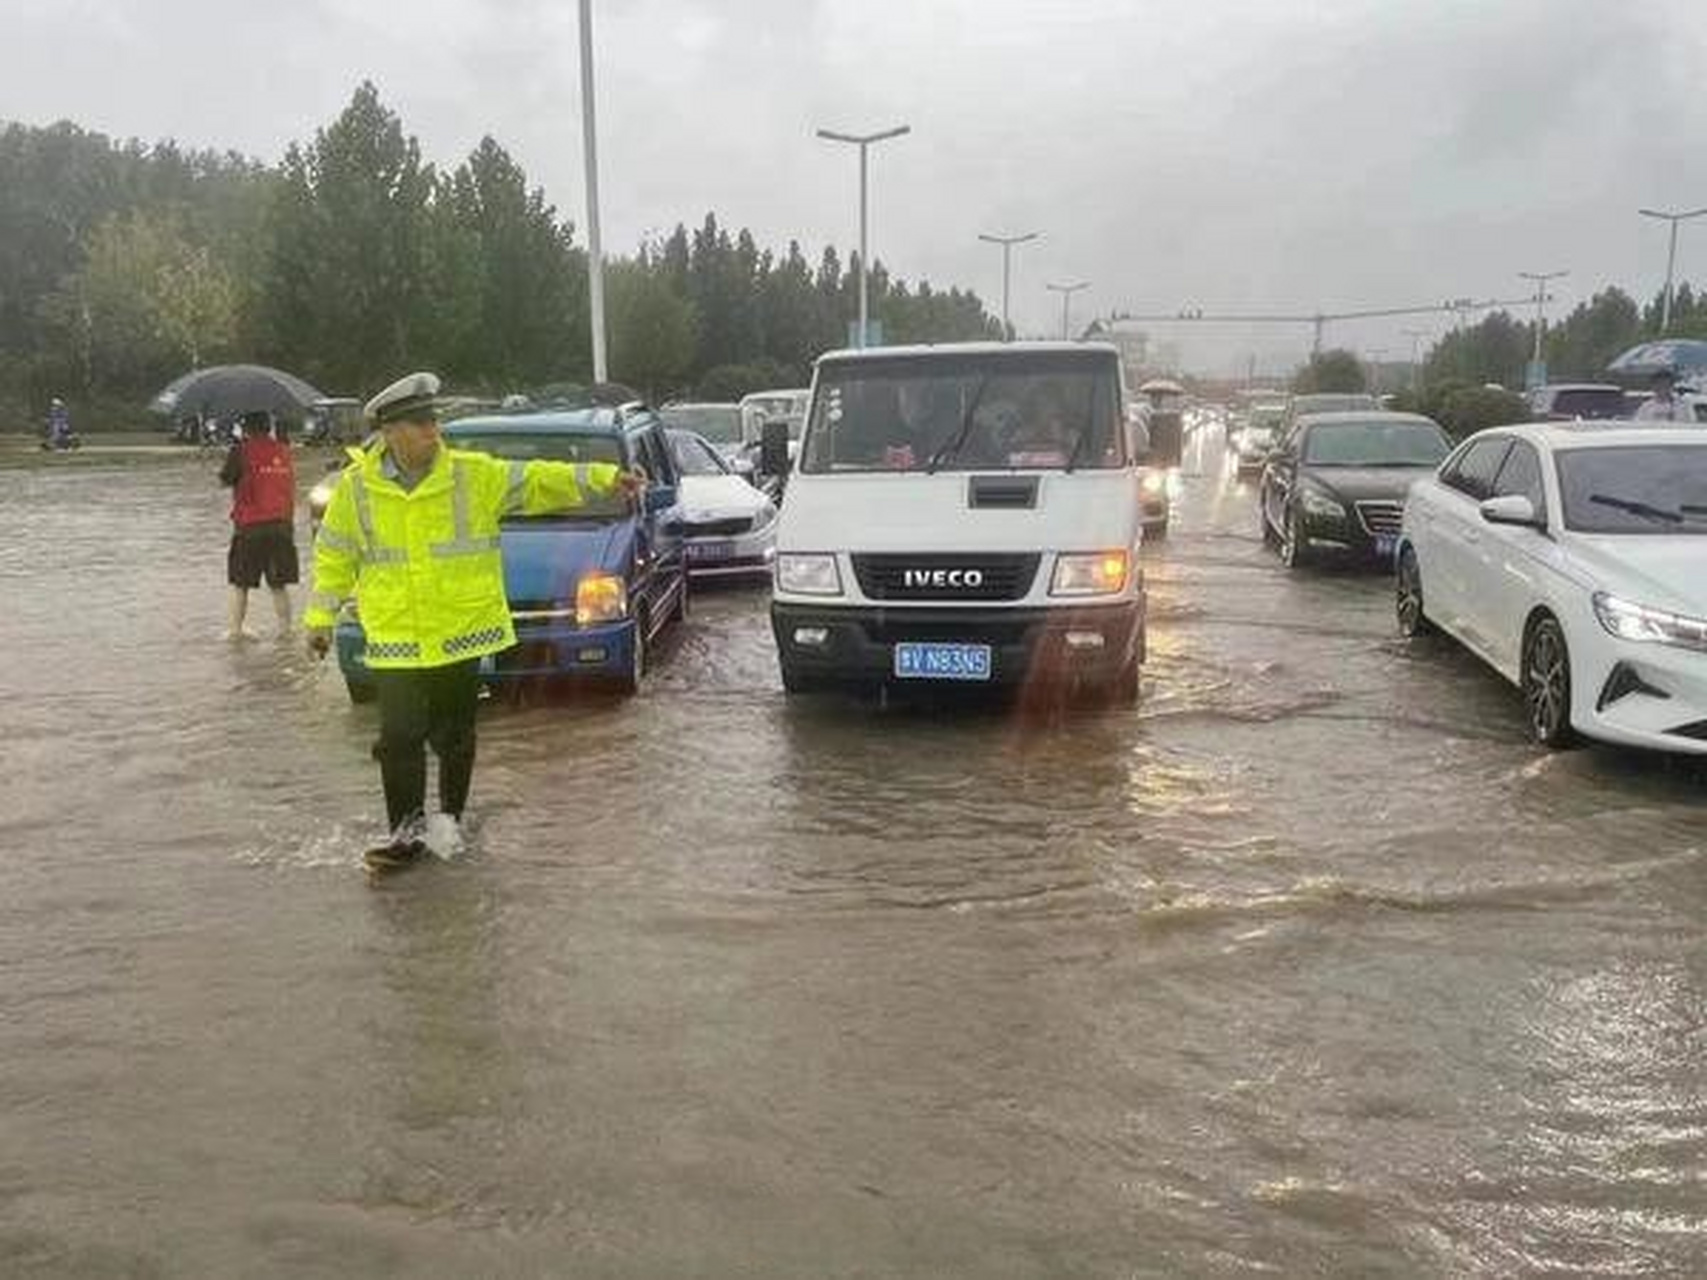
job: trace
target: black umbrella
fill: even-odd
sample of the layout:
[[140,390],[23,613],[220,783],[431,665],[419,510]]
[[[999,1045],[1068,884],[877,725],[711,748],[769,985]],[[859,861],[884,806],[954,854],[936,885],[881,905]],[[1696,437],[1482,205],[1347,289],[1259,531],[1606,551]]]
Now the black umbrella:
[[149,404],[152,411],[174,417],[202,415],[225,416],[265,411],[283,416],[298,417],[314,402],[325,398],[319,390],[294,375],[270,367],[255,365],[225,365],[200,369],[184,375],[163,389]]
[[1658,373],[1670,371],[1683,381],[1697,380],[1707,374],[1707,341],[1684,339],[1665,339],[1642,343],[1624,352],[1609,364],[1609,372],[1630,379],[1648,378]]

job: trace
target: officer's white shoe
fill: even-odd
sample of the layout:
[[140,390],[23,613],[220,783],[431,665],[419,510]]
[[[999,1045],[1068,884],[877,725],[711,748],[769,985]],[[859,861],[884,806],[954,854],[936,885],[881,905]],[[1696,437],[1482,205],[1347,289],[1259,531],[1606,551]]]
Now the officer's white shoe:
[[426,820],[422,838],[429,850],[439,858],[445,860],[453,859],[463,852],[464,842],[459,822],[453,815],[441,812],[429,815]]

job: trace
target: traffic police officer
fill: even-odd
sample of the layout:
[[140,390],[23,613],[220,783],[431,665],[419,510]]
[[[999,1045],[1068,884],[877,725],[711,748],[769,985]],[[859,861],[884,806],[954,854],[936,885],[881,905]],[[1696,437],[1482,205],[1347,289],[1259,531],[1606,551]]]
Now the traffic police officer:
[[[329,650],[338,612],[351,597],[357,599],[366,643],[365,661],[377,690],[382,729],[374,753],[380,764],[391,836],[386,848],[369,853],[370,865],[401,865],[433,849],[454,849],[472,777],[480,659],[515,644],[499,552],[499,523],[505,516],[546,514],[580,507],[592,496],[640,496],[646,477],[610,464],[508,461],[442,444],[435,406],[441,380],[425,371],[402,378],[373,397],[364,411],[381,434],[377,442],[356,451],[337,484],[315,541],[313,590],[304,616],[310,649],[320,658]],[[424,815],[427,743],[438,757],[440,815]]]

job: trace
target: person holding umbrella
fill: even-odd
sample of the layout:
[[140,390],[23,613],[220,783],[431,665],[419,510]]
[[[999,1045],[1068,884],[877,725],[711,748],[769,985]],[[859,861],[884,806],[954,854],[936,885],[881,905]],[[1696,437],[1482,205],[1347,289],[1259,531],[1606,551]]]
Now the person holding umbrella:
[[1677,374],[1671,369],[1662,369],[1653,376],[1653,395],[1638,408],[1634,416],[1637,421],[1668,421],[1692,423],[1696,421],[1693,406],[1676,395]]
[[[364,659],[376,685],[381,724],[374,754],[379,763],[390,833],[388,843],[367,852],[368,868],[378,872],[406,866],[431,849],[447,856],[461,846],[460,824],[474,771],[480,660],[516,643],[500,556],[500,522],[507,516],[551,514],[619,492],[636,501],[645,488],[645,475],[609,464],[506,460],[445,446],[438,428],[439,377],[422,371],[397,380],[367,403],[364,414],[380,431],[379,441],[352,453],[352,463],[340,475],[315,539],[313,588],[304,617],[309,648],[320,659],[330,650],[337,613],[350,598],[358,600],[366,645]],[[425,814],[427,745],[439,759],[438,814]]]

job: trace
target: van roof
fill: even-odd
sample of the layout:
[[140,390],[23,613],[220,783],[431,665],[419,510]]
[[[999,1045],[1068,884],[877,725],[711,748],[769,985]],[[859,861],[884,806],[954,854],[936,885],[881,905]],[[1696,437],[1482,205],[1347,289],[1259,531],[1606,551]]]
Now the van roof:
[[819,357],[819,362],[830,362],[937,357],[957,357],[987,355],[1014,355],[1046,353],[1091,353],[1119,358],[1119,349],[1112,344],[1062,341],[1026,341],[1006,342],[989,341],[981,342],[892,346],[857,349],[841,349],[828,352]]

